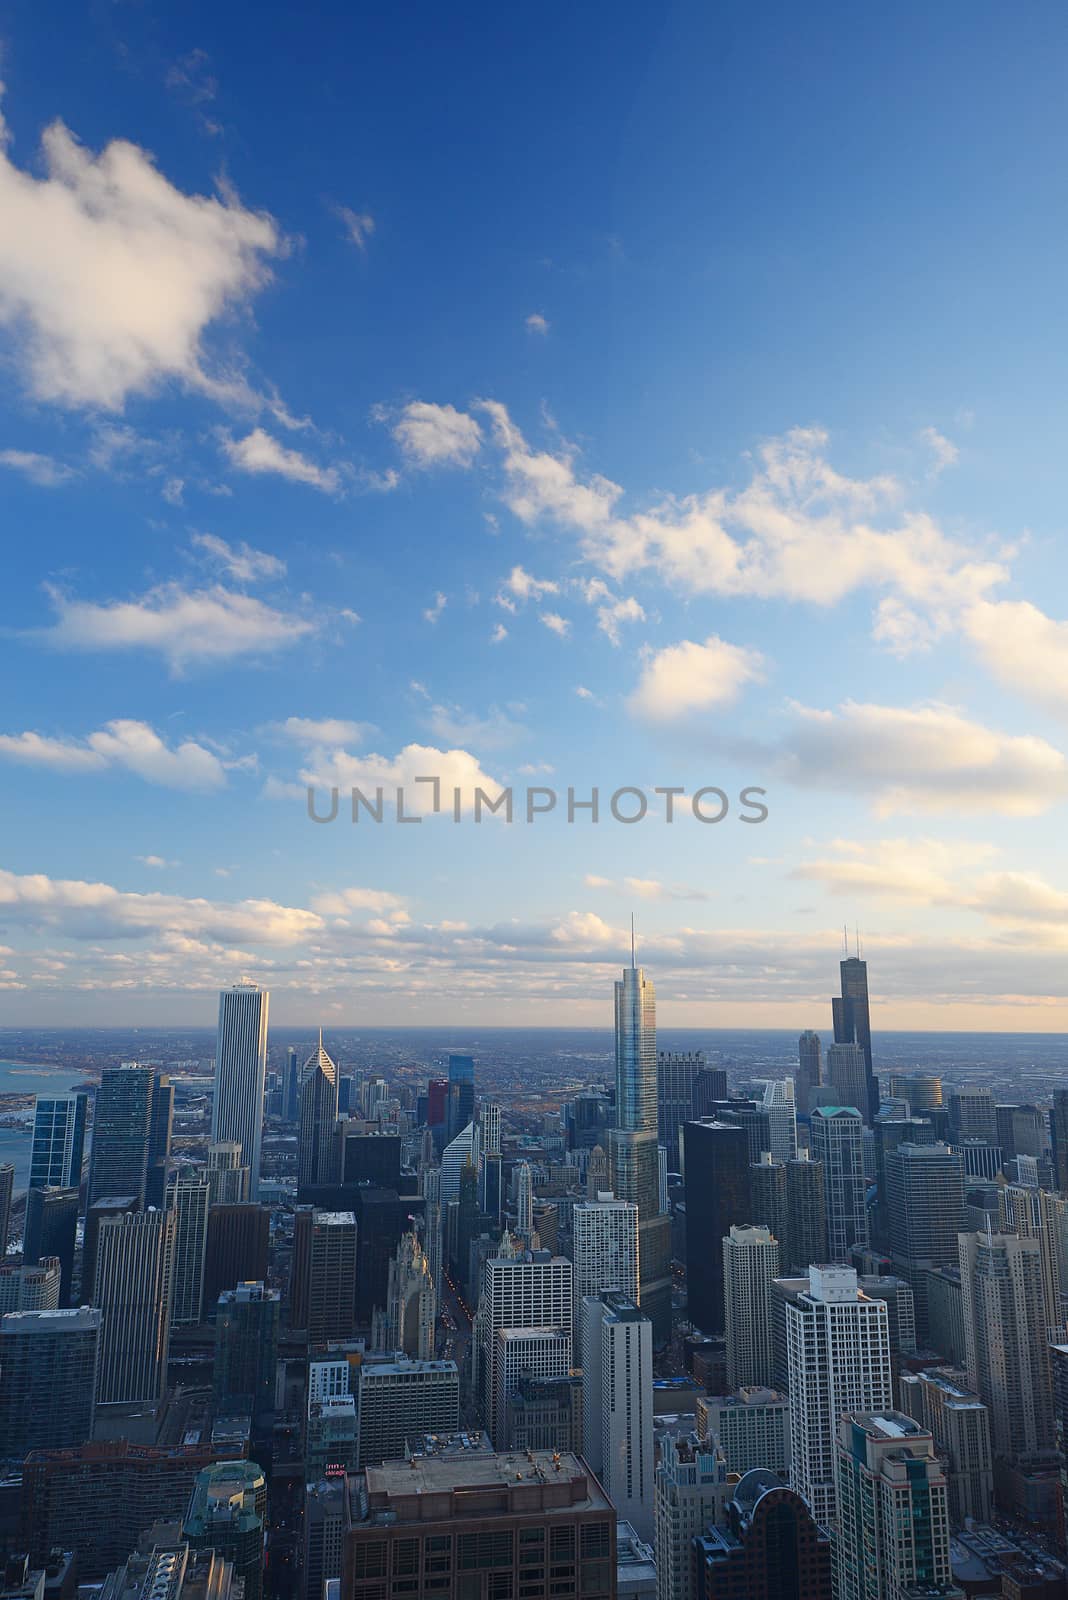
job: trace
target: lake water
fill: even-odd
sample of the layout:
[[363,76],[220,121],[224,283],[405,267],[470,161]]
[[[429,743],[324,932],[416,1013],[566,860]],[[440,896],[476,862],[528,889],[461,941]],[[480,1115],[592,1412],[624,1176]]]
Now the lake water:
[[[78,1079],[68,1068],[0,1061],[0,1114],[6,1109],[3,1096],[14,1094],[61,1093],[74,1087]],[[11,1162],[15,1168],[15,1190],[26,1188],[28,1183],[31,1150],[30,1119],[27,1115],[26,1133],[7,1127],[0,1127],[0,1163]]]

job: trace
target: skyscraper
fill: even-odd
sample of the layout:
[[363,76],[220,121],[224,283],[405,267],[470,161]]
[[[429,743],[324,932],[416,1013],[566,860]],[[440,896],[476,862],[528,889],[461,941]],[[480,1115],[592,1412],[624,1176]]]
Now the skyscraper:
[[260,1282],[240,1284],[220,1296],[216,1318],[216,1343],[213,1382],[216,1406],[220,1413],[250,1414],[256,1423],[273,1408],[280,1322],[280,1295]]
[[863,1158],[863,1119],[858,1108],[839,1107],[817,1107],[812,1114],[810,1128],[812,1156],[822,1164],[828,1231],[828,1254],[831,1261],[846,1262],[854,1245],[866,1247],[869,1241],[866,1199],[867,1187]]
[[841,1044],[857,1043],[863,1053],[867,1083],[867,1105],[859,1107],[869,1122],[879,1107],[878,1087],[874,1076],[868,986],[867,963],[858,957],[847,957],[840,962],[841,995],[832,999],[833,1028],[835,1042]]
[[146,1205],[163,1208],[165,1201],[171,1151],[174,1096],[174,1088],[169,1076],[154,1071],[146,1176]]
[[780,1273],[780,1245],[766,1228],[732,1225],[729,1234],[722,1240],[728,1385],[732,1390],[752,1386],[770,1387],[774,1376],[771,1313],[771,1283]]
[[475,1378],[476,1392],[481,1392],[483,1415],[490,1420],[500,1413],[497,1391],[494,1349],[501,1328],[561,1329],[570,1337],[573,1325],[573,1263],[543,1250],[533,1252],[519,1248],[506,1232],[497,1254],[483,1261],[481,1286],[472,1344],[472,1355],[476,1363]]
[[780,1080],[770,1080],[765,1083],[762,1104],[768,1118],[769,1148],[772,1159],[786,1161],[796,1159],[798,1153],[797,1136],[797,1122],[793,1080],[788,1078]]
[[251,1203],[236,1204],[213,1204],[209,1207],[204,1276],[204,1304],[206,1317],[214,1316],[220,1294],[244,1282],[266,1281],[268,1267],[269,1215],[266,1209]]
[[324,1048],[320,1029],[319,1045],[303,1067],[300,1091],[300,1125],[298,1151],[298,1194],[311,1186],[334,1182],[334,1135],[338,1114],[338,1073],[336,1065]]
[[201,1170],[187,1168],[179,1172],[168,1189],[167,1200],[175,1216],[175,1234],[171,1310],[171,1326],[200,1324],[202,1314],[210,1189]]
[[303,1278],[305,1287],[306,1325],[309,1343],[321,1343],[351,1338],[356,1328],[357,1224],[354,1212],[332,1212],[313,1210],[307,1227],[294,1239],[293,1270]]
[[658,1119],[659,1141],[667,1150],[669,1171],[681,1171],[680,1134],[682,1125],[694,1117],[694,1087],[697,1076],[705,1066],[704,1053],[700,1051],[680,1052],[660,1050],[657,1057],[658,1093]]
[[447,1137],[451,1142],[473,1120],[475,1105],[475,1065],[472,1056],[451,1054],[449,1058],[447,1116]]
[[[262,1469],[251,1460],[222,1461],[203,1470],[195,1482],[183,1528],[184,1536],[194,1550],[210,1549],[233,1564],[234,1577],[243,1580],[245,1600],[260,1600],[263,1588],[264,1526],[266,1510],[266,1481]],[[149,1591],[155,1600],[159,1591]]]
[[688,1318],[706,1334],[724,1331],[724,1293],[721,1255],[714,1242],[725,1238],[732,1224],[750,1222],[749,1140],[746,1128],[714,1121],[688,1122],[684,1130]]
[[660,1344],[670,1339],[671,1313],[671,1219],[660,1212],[658,1136],[655,989],[642,970],[632,964],[615,984],[616,1124],[608,1136],[615,1197],[637,1205],[639,1224],[639,1304],[652,1323],[654,1343]]
[[268,1007],[269,993],[255,985],[239,985],[220,992],[212,1128],[212,1142],[236,1140],[242,1147],[242,1163],[250,1171],[250,1195],[254,1200],[258,1196],[264,1103]]
[[958,1265],[957,1236],[964,1226],[964,1185],[962,1159],[943,1144],[922,1145],[905,1142],[888,1151],[885,1158],[886,1204],[890,1253],[894,1269],[912,1286],[915,1304],[917,1329],[922,1343],[927,1341],[930,1330],[928,1315],[928,1273],[934,1269]]
[[874,1414],[846,1414],[840,1420],[836,1445],[838,1501],[834,1556],[837,1600],[876,1600],[912,1593],[946,1593],[952,1582],[946,1476],[930,1433],[909,1416],[891,1409]]
[[584,1297],[615,1289],[636,1302],[638,1295],[638,1213],[635,1204],[602,1196],[598,1199],[576,1202],[572,1209],[572,1257],[574,1268],[574,1288],[577,1328],[580,1308]]
[[363,1466],[402,1457],[409,1441],[423,1440],[428,1435],[449,1435],[459,1425],[459,1376],[455,1361],[416,1361],[398,1355],[394,1360],[365,1359],[359,1366],[356,1396],[358,1416],[358,1465]]
[[1003,1234],[961,1232],[959,1239],[968,1381],[989,1409],[994,1454],[1013,1462],[1054,1447],[1054,1424],[1039,1240]]
[[866,1061],[861,1047],[855,1042],[830,1044],[826,1054],[826,1081],[838,1104],[857,1108],[866,1122],[872,1122],[874,1113],[869,1111],[869,1089]]
[[152,1067],[126,1063],[116,1068],[105,1068],[96,1098],[93,1126],[88,1197],[89,1207],[104,1197],[133,1196],[138,1207],[145,1205],[151,1131],[154,1072]]
[[6,1252],[9,1240],[15,1169],[13,1163],[2,1163],[0,1167],[0,1259]]
[[765,1469],[753,1469],[734,1484],[721,1526],[712,1526],[694,1541],[698,1600],[734,1600],[738,1597],[767,1597],[776,1600],[832,1600],[832,1541],[796,1492],[784,1486],[775,1474]]
[[947,1467],[948,1509],[952,1526],[961,1527],[967,1517],[982,1523],[990,1522],[993,1498],[993,1466],[988,1409],[975,1393],[963,1387],[960,1374],[952,1369],[932,1369],[918,1373],[904,1373],[899,1381],[903,1409],[933,1435],[935,1445]]
[[237,1140],[212,1142],[208,1147],[205,1177],[210,1189],[210,1202],[211,1206],[240,1204],[249,1201],[250,1176],[248,1167],[242,1164],[242,1146]]
[[372,1344],[376,1351],[401,1352],[414,1359],[431,1360],[434,1356],[438,1298],[431,1275],[429,1261],[416,1232],[410,1231],[404,1234],[390,1263],[386,1307],[375,1312]]
[[799,1036],[798,1047],[799,1064],[795,1078],[795,1097],[797,1112],[804,1117],[808,1116],[814,1102],[814,1094],[822,1082],[820,1035],[812,1030],[806,1030]]
[[726,1461],[715,1440],[695,1433],[680,1437],[666,1431],[660,1443],[660,1458],[656,1469],[655,1492],[657,1576],[657,1600],[693,1600],[696,1592],[693,1541],[710,1524],[719,1524],[729,1492]]
[[634,1302],[623,1295],[610,1292],[584,1299],[582,1313],[582,1344],[584,1457],[602,1482],[621,1518],[631,1523],[642,1539],[651,1540],[655,1534],[652,1339],[651,1323]]
[[97,1398],[99,1405],[124,1402],[157,1403],[165,1392],[169,1343],[175,1225],[174,1212],[153,1210],[105,1218],[100,1224],[96,1260],[96,1301],[102,1316],[101,1342]]
[[30,1189],[46,1186],[77,1189],[81,1184],[88,1097],[84,1092],[73,1092],[68,1094],[36,1096],[29,1182]]
[[54,1257],[60,1261],[61,1274],[59,1303],[62,1308],[70,1304],[80,1194],[76,1188],[33,1187],[27,1192],[23,1250],[23,1262],[34,1265],[44,1257]]
[[1053,1166],[1054,1187],[1060,1192],[1068,1192],[1068,1089],[1054,1090],[1052,1106],[1050,1113],[1050,1132]]
[[517,1235],[529,1246],[534,1229],[533,1216],[533,1189],[531,1169],[528,1162],[520,1162],[516,1170],[517,1222]]
[[892,1379],[887,1306],[881,1300],[868,1298],[859,1291],[855,1270],[838,1265],[824,1267],[812,1265],[806,1283],[786,1292],[784,1307],[791,1424],[791,1482],[819,1524],[826,1528],[835,1518],[834,1455],[840,1417],[846,1412],[877,1412],[892,1406]]
[[85,1307],[75,1310],[19,1311],[0,1317],[0,1459],[22,1458],[31,1450],[81,1445],[92,1436],[95,1410],[101,1312]]

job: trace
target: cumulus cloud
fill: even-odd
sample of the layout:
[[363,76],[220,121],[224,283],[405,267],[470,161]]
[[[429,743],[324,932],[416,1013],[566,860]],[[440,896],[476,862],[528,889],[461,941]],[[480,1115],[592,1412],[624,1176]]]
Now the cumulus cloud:
[[358,212],[346,206],[337,206],[334,213],[342,223],[348,240],[361,252],[365,252],[369,241],[375,230],[375,219],[368,212]]
[[746,683],[761,681],[764,676],[763,658],[755,651],[736,646],[712,635],[702,643],[687,640],[650,654],[644,664],[638,686],[628,700],[628,707],[635,716],[654,722],[679,719],[733,703]]
[[224,569],[227,575],[239,582],[251,582],[285,576],[287,570],[286,563],[278,557],[251,547],[243,540],[238,546],[232,546],[220,537],[206,533],[194,533],[191,539],[191,544]]
[[0,466],[19,472],[38,487],[57,487],[68,482],[77,475],[75,470],[47,455],[16,449],[0,449]]
[[346,917],[354,911],[372,911],[379,914],[387,914],[396,919],[407,920],[407,907],[404,898],[390,891],[372,889],[364,887],[350,886],[338,891],[323,892],[313,897],[312,906],[315,911],[325,916]]
[[469,466],[481,448],[482,431],[476,419],[449,404],[441,405],[414,400],[404,407],[392,430],[393,436],[411,465],[420,468],[439,466]]
[[0,757],[53,771],[73,773],[125,769],[153,784],[185,790],[209,790],[221,787],[226,783],[225,767],[215,753],[191,739],[171,748],[147,723],[128,719],[116,719],[78,741],[45,736],[33,731],[0,735]]
[[298,784],[269,779],[265,792],[276,798],[305,798],[308,787],[323,791],[337,787],[342,795],[356,787],[371,800],[379,787],[392,806],[397,788],[404,788],[406,814],[426,816],[434,811],[434,787],[430,783],[416,782],[416,778],[438,778],[438,810],[451,816],[454,790],[460,790],[462,813],[472,811],[476,787],[494,799],[505,785],[484,771],[476,757],[462,748],[448,749],[409,743],[392,758],[371,752],[356,754],[343,749],[324,746],[309,751],[298,775]]
[[539,621],[550,631],[560,637],[566,636],[570,629],[570,622],[559,613],[551,610],[539,613]]
[[277,731],[301,745],[343,745],[347,743],[359,743],[372,728],[372,724],[337,718],[323,718],[317,719],[292,716],[277,726]]
[[137,855],[135,859],[144,865],[153,869],[160,870],[178,867],[181,863],[176,860],[165,858],[156,854]]
[[254,475],[270,474],[281,476],[293,482],[306,484],[328,494],[337,494],[341,487],[341,475],[335,467],[322,468],[296,449],[285,446],[259,426],[243,438],[235,439],[227,435],[223,437],[223,447],[230,462],[237,470]]
[[495,644],[502,643],[508,636],[508,628],[502,623],[497,623],[492,630],[490,637],[490,643]]
[[598,628],[607,635],[612,644],[618,646],[621,641],[620,629],[623,624],[640,622],[646,619],[645,610],[633,596],[610,600],[597,608]]
[[11,331],[17,363],[33,397],[65,406],[119,410],[130,395],[149,392],[170,379],[219,398],[233,398],[236,381],[211,360],[203,344],[207,330],[229,307],[248,302],[269,277],[268,260],[281,253],[285,244],[272,217],[249,210],[228,190],[214,197],[184,194],[158,170],[149,154],[129,141],[114,140],[98,155],[86,150],[60,120],[43,132],[41,174],[16,166],[0,145],[0,322]]
[[963,628],[987,670],[999,681],[1062,717],[1068,716],[1068,622],[1055,620],[1031,603],[1022,601],[983,601],[972,607],[965,616]]
[[309,619],[280,611],[251,596],[231,591],[219,585],[204,590],[189,590],[174,582],[157,586],[135,600],[98,602],[73,599],[54,589],[50,594],[58,617],[52,627],[38,631],[36,637],[57,648],[95,651],[148,650],[163,655],[175,675],[195,664],[205,664],[270,653],[301,641],[315,630]]
[[532,599],[536,601],[549,594],[557,594],[560,590],[560,583],[551,579],[539,579],[530,574],[520,565],[516,565],[502,582],[494,602],[505,610],[517,611],[517,602],[525,602]]
[[1068,796],[1068,759],[1042,738],[1004,734],[967,718],[959,709],[938,703],[911,707],[896,707],[847,701],[832,712],[791,704],[792,726],[778,745],[766,747],[782,774],[800,786],[869,794],[878,813],[1000,812],[1019,816],[1037,815]]

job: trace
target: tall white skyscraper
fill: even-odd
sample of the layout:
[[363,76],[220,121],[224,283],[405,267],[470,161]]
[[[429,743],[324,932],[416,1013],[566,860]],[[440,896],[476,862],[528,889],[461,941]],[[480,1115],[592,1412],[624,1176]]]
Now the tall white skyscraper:
[[1012,1461],[1053,1448],[1054,1425],[1040,1240],[987,1232],[959,1234],[959,1248],[963,1318],[969,1383],[989,1409],[994,1455]]
[[517,1232],[528,1244],[533,1233],[533,1185],[531,1169],[528,1162],[520,1162],[516,1171],[517,1211]]
[[242,1164],[250,1169],[250,1198],[258,1198],[264,1103],[269,992],[254,985],[239,985],[220,992],[212,1130],[212,1141],[238,1141],[242,1149]]
[[481,1106],[480,1119],[482,1131],[481,1142],[484,1153],[494,1155],[501,1154],[501,1106],[494,1103],[486,1103]]
[[772,1281],[780,1274],[780,1245],[765,1226],[732,1226],[729,1234],[722,1242],[724,1280],[727,1380],[730,1389],[772,1386],[775,1375],[771,1314]]
[[723,1452],[712,1438],[702,1438],[696,1433],[680,1438],[666,1431],[661,1442],[655,1482],[657,1600],[692,1600],[696,1590],[692,1542],[710,1523],[719,1526],[732,1489],[727,1480],[727,1463]]
[[816,1521],[825,1528],[835,1520],[836,1503],[834,1469],[839,1420],[846,1412],[879,1412],[893,1406],[888,1311],[885,1301],[867,1298],[859,1291],[856,1271],[845,1266],[809,1266],[807,1286],[791,1287],[784,1300],[791,1425],[791,1485],[803,1498]]
[[460,1174],[469,1161],[477,1170],[479,1163],[479,1130],[476,1124],[468,1123],[452,1141],[446,1145],[442,1153],[440,1172],[440,1203],[444,1217],[449,1202],[459,1198]]
[[[864,1121],[859,1110],[852,1107],[839,1106],[814,1108],[810,1122],[811,1158],[822,1163],[828,1234],[828,1253],[830,1261],[847,1262],[853,1245],[868,1246],[869,1238],[866,1202],[867,1182],[864,1171]],[[860,1047],[849,1046],[858,1052]]]
[[572,1251],[574,1270],[576,1328],[580,1330],[580,1313],[583,1298],[613,1289],[636,1301],[638,1297],[638,1214],[636,1205],[601,1194],[597,1199],[575,1203],[572,1212]]
[[500,1368],[493,1354],[500,1329],[559,1329],[571,1339],[573,1323],[573,1263],[543,1250],[532,1251],[519,1248],[506,1232],[497,1255],[483,1262],[480,1294],[472,1344],[472,1355],[477,1364],[475,1375],[476,1390],[481,1390],[484,1416],[491,1420],[500,1414],[497,1385]]
[[773,1160],[778,1161],[796,1160],[798,1154],[795,1091],[794,1081],[789,1078],[780,1080],[769,1080],[765,1082],[762,1106],[768,1117],[770,1152]]
[[612,1187],[617,1198],[637,1204],[639,1223],[639,1304],[652,1320],[656,1343],[670,1338],[671,1308],[671,1219],[661,1213],[658,1117],[658,1079],[654,985],[632,961],[615,985],[616,1125],[609,1133]]
[[584,1299],[582,1311],[583,1410],[584,1456],[604,1486],[621,1519],[630,1522],[643,1540],[652,1541],[655,1536],[655,1501],[653,1415],[652,1330],[650,1321],[628,1297],[610,1292]]

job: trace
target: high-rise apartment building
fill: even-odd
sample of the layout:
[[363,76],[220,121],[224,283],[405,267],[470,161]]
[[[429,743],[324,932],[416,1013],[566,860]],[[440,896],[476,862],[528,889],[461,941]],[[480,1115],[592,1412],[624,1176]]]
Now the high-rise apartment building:
[[721,1255],[713,1242],[725,1238],[732,1224],[751,1222],[749,1139],[745,1128],[713,1120],[687,1123],[684,1129],[687,1278],[688,1311],[691,1322],[707,1334],[724,1331],[724,1293]]
[[38,1095],[35,1100],[34,1122],[29,1181],[29,1188],[50,1187],[78,1189],[81,1184],[88,1097],[83,1091],[55,1095]]
[[13,1312],[0,1318],[0,1459],[21,1461],[30,1451],[84,1444],[92,1436],[96,1404],[101,1312],[84,1306],[76,1310],[63,1309]]
[[946,1467],[949,1517],[952,1527],[962,1527],[968,1518],[983,1524],[990,1521],[993,1502],[993,1460],[988,1411],[977,1394],[967,1388],[963,1373],[947,1368],[903,1373],[899,1381],[902,1408],[930,1433]]
[[100,1223],[96,1256],[95,1301],[102,1315],[97,1401],[100,1405],[133,1402],[155,1404],[162,1398],[166,1385],[169,1344],[175,1229],[174,1212],[153,1210],[107,1217]]
[[459,1426],[459,1373],[454,1360],[415,1361],[399,1356],[392,1360],[366,1359],[358,1369],[356,1393],[359,1467],[402,1458],[408,1445],[431,1435],[449,1435]]
[[638,1297],[638,1215],[636,1205],[602,1195],[595,1199],[578,1202],[572,1207],[572,1258],[574,1269],[575,1324],[578,1329],[578,1311],[585,1296],[615,1289],[636,1301]]
[[631,1523],[643,1540],[652,1540],[655,1533],[652,1338],[651,1321],[624,1295],[611,1292],[585,1298],[582,1310],[582,1348],[584,1456],[606,1489],[621,1518]]
[[1068,1089],[1054,1090],[1049,1118],[1050,1136],[1054,1186],[1057,1191],[1068,1193]]
[[516,1443],[510,1432],[514,1396],[524,1379],[544,1380],[566,1378],[572,1370],[573,1360],[572,1333],[562,1328],[535,1327],[531,1328],[501,1328],[488,1357],[492,1365],[490,1384],[496,1397],[496,1413],[487,1420],[495,1448],[501,1450],[514,1448]]
[[195,1481],[183,1527],[183,1535],[193,1550],[211,1549],[233,1565],[234,1576],[243,1582],[245,1600],[261,1600],[263,1590],[264,1536],[267,1497],[265,1476],[258,1464],[243,1460],[220,1462],[202,1470]]
[[812,1030],[805,1030],[800,1036],[798,1042],[798,1067],[795,1077],[795,1100],[798,1114],[807,1118],[815,1102],[815,1093],[823,1082],[821,1057],[822,1051],[820,1035]]
[[220,992],[212,1128],[212,1142],[235,1141],[241,1145],[242,1165],[249,1168],[250,1198],[258,1197],[264,1104],[269,993],[254,985],[239,985]]
[[242,1146],[237,1140],[228,1140],[209,1143],[204,1176],[209,1185],[211,1206],[248,1203],[249,1198],[250,1175],[248,1167],[242,1164]]
[[994,1454],[1014,1462],[1053,1448],[1054,1426],[1039,1240],[989,1232],[959,1234],[959,1246],[968,1382],[989,1409]]
[[684,1052],[666,1051],[660,1050],[657,1057],[658,1136],[660,1144],[666,1149],[669,1171],[681,1172],[681,1157],[680,1134],[682,1126],[694,1117],[694,1086],[698,1075],[704,1068],[706,1062],[702,1051]]
[[725,1305],[725,1320],[728,1384],[731,1389],[771,1385],[774,1373],[771,1314],[771,1284],[780,1274],[780,1253],[778,1240],[766,1228],[732,1225],[729,1234],[722,1241]]
[[729,1492],[724,1454],[712,1439],[698,1432],[685,1437],[666,1433],[662,1441],[655,1477],[655,1542],[657,1562],[657,1600],[694,1600],[696,1590],[693,1540],[710,1524],[720,1524]]
[[305,1063],[302,1073],[299,1101],[300,1113],[298,1148],[298,1195],[310,1186],[327,1184],[335,1181],[335,1128],[338,1117],[338,1068],[323,1046],[321,1029],[318,1047]]
[[906,1414],[888,1409],[875,1413],[847,1414],[839,1421],[836,1458],[838,1508],[835,1535],[835,1593],[839,1600],[883,1600],[916,1592],[945,1594],[952,1584],[946,1476],[930,1433]]
[[174,1262],[171,1301],[171,1326],[199,1324],[202,1319],[210,1189],[201,1170],[186,1168],[179,1172],[169,1187],[167,1198],[175,1218]]
[[836,1044],[857,1044],[862,1051],[866,1070],[866,1104],[858,1107],[869,1122],[877,1111],[879,1104],[878,1086],[874,1075],[867,968],[867,963],[858,957],[847,957],[840,962],[840,997],[833,997],[832,1004],[834,1039]]
[[637,1205],[639,1229],[639,1302],[652,1323],[655,1344],[667,1342],[671,1331],[671,1222],[660,1210],[655,989],[642,970],[631,964],[615,986],[616,1125],[608,1135],[615,1197]]
[[798,1153],[796,1108],[793,1079],[766,1080],[761,1104],[768,1120],[769,1152],[774,1160],[788,1161],[796,1159]]
[[845,1266],[810,1266],[807,1285],[791,1291],[784,1299],[786,1350],[791,1417],[791,1482],[821,1526],[826,1527],[835,1520],[834,1464],[839,1417],[848,1412],[880,1411],[892,1406],[892,1381],[887,1307],[882,1301],[868,1298],[859,1290],[855,1271]]
[[222,1413],[251,1415],[255,1424],[273,1408],[281,1314],[280,1295],[260,1282],[245,1282],[219,1296],[215,1326],[216,1338],[213,1384],[217,1410]]
[[699,1397],[696,1403],[697,1432],[717,1440],[728,1472],[740,1475],[756,1468],[764,1468],[774,1472],[786,1481],[789,1469],[790,1453],[790,1413],[788,1396],[770,1387],[742,1388],[733,1394]]
[[133,1196],[138,1207],[145,1205],[152,1121],[152,1105],[155,1074],[152,1067],[127,1062],[118,1068],[105,1068],[96,1097],[93,1123],[88,1196],[88,1206],[106,1197]]
[[571,1261],[544,1251],[520,1250],[506,1234],[497,1254],[483,1261],[480,1293],[472,1343],[475,1371],[476,1391],[481,1394],[483,1415],[491,1420],[500,1414],[501,1404],[497,1391],[498,1372],[493,1353],[501,1328],[558,1329],[571,1336],[573,1328],[573,1267]]
[[895,1272],[905,1279],[913,1289],[918,1334],[922,1343],[929,1339],[928,1272],[958,1264],[957,1236],[964,1224],[964,1177],[961,1159],[946,1144],[917,1144],[906,1142],[887,1152],[885,1159],[885,1202],[890,1256]]
[[864,1170],[864,1125],[861,1112],[852,1106],[816,1107],[811,1116],[810,1131],[812,1157],[822,1165],[827,1222],[829,1260],[847,1262],[854,1246],[866,1247],[869,1241],[866,1199],[868,1185]]
[[149,1131],[149,1144],[147,1160],[145,1204],[159,1208],[165,1206],[167,1184],[169,1179],[174,1103],[174,1087],[168,1075],[155,1071],[153,1075],[152,1104]]
[[61,1267],[58,1258],[46,1258],[35,1265],[12,1265],[0,1267],[0,1314],[15,1311],[56,1311],[60,1304]]

